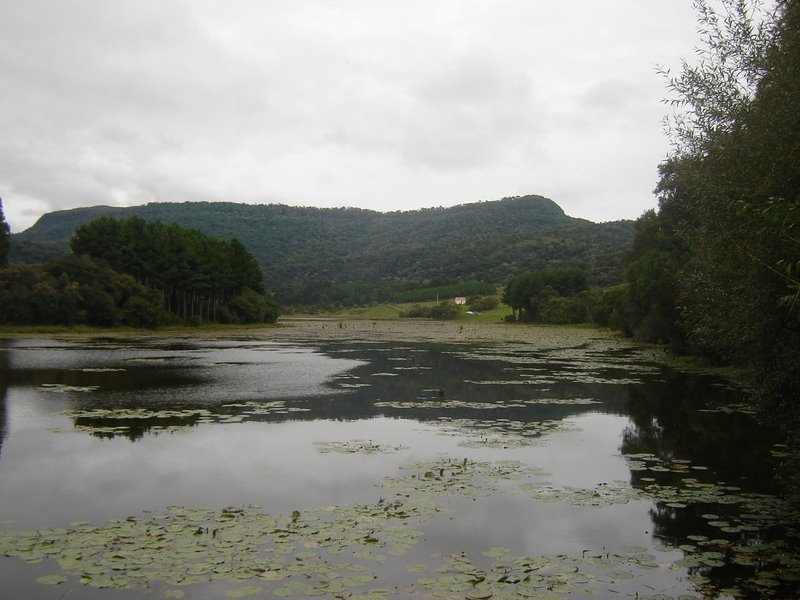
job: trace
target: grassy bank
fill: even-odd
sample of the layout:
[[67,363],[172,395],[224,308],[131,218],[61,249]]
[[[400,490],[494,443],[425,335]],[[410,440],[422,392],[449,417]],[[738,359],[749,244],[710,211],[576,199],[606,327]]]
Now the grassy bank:
[[[418,302],[414,303],[387,303],[365,307],[347,308],[335,311],[321,311],[312,313],[306,312],[289,313],[284,315],[285,317],[300,318],[333,318],[362,320],[391,320],[400,319],[401,313],[408,311],[417,305],[425,307],[434,307],[437,302]],[[505,316],[510,315],[510,310],[507,306],[500,304],[494,309],[476,314],[467,314],[468,307],[460,307],[460,312],[455,321],[462,323],[499,323],[504,321]]]

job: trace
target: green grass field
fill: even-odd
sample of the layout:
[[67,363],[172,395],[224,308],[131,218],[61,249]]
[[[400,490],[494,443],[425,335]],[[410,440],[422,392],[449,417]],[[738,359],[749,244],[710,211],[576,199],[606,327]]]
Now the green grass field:
[[[390,304],[386,303],[367,307],[349,308],[338,311],[312,313],[288,313],[283,316],[300,318],[305,317],[339,318],[373,320],[387,320],[400,319],[400,312],[407,311],[417,304],[424,306],[435,306],[437,302],[420,302],[416,303]],[[495,309],[473,315],[467,314],[468,307],[461,307],[461,312],[456,320],[461,321],[492,323],[502,322],[505,316],[511,313],[510,308],[500,303]]]

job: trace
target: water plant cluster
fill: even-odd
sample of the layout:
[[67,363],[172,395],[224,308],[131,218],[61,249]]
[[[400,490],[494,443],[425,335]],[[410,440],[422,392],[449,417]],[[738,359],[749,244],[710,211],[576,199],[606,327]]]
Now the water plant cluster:
[[[787,541],[769,538],[771,528],[788,528],[789,539],[797,539],[798,508],[767,494],[746,493],[725,485],[701,482],[686,476],[677,487],[648,481],[640,488],[619,481],[589,489],[560,488],[547,482],[545,472],[516,460],[486,462],[446,458],[407,464],[399,475],[381,481],[379,499],[371,504],[306,508],[287,514],[273,514],[259,505],[222,508],[171,506],[162,513],[147,513],[111,520],[104,525],[78,521],[67,528],[0,532],[0,553],[30,562],[55,561],[60,571],[38,578],[41,584],[58,585],[72,580],[97,588],[162,588],[174,598],[183,586],[212,583],[231,598],[267,593],[275,596],[386,597],[552,598],[634,589],[651,570],[688,568],[692,582],[701,588],[709,582],[703,573],[712,568],[724,568],[731,562],[748,569],[748,576],[734,578],[736,596],[745,588],[779,598],[782,585],[800,580],[800,560]],[[489,547],[479,557],[462,554],[430,557],[426,565],[410,564],[403,558],[423,537],[426,523],[457,510],[454,498],[475,499],[508,492],[529,495],[533,501],[565,501],[577,510],[600,509],[613,503],[649,500],[673,510],[705,509],[712,506],[726,515],[704,513],[702,517],[717,534],[691,536],[692,543],[653,551],[637,547],[587,549],[580,555],[517,556],[507,548]],[[634,469],[692,475],[695,471],[690,463],[667,463],[652,455],[640,454],[627,457]],[[394,560],[408,572],[401,588],[386,588],[381,565]],[[357,442],[330,446],[360,452]],[[680,550],[684,555],[676,560],[669,552]]]
[[[370,416],[412,417],[425,428],[413,430],[446,451],[435,454],[388,440],[376,430],[373,438],[349,436],[321,437],[317,428],[308,445],[338,464],[383,464],[373,455],[390,454],[384,478],[366,476],[366,495],[331,506],[326,493],[319,502],[276,507],[258,505],[168,506],[99,522],[80,521],[49,529],[0,529],[0,556],[34,564],[39,583],[71,594],[85,586],[110,590],[148,591],[158,597],[179,598],[197,593],[231,597],[423,598],[562,598],[566,597],[695,598],[718,596],[784,598],[800,586],[800,503],[791,497],[792,480],[783,475],[796,469],[800,452],[779,443],[764,452],[781,485],[760,492],[752,483],[725,482],[712,455],[680,451],[664,434],[649,440],[652,412],[632,415],[614,460],[631,477],[597,481],[593,474],[585,485],[567,485],[536,463],[553,449],[538,449],[585,426],[580,414],[618,419],[604,404],[614,397],[603,390],[613,382],[658,381],[662,373],[648,361],[613,365],[609,356],[623,352],[600,341],[583,346],[526,355],[519,347],[487,347],[468,356],[470,362],[489,355],[494,368],[471,362],[467,370],[480,374],[471,380],[455,373],[442,396],[435,380],[444,370],[425,369],[412,348],[381,348],[404,356],[388,356],[385,362],[405,360],[411,383],[406,389],[402,378],[384,377],[385,365],[367,362],[335,383],[357,385],[342,399]],[[86,386],[54,384],[36,388],[52,401],[56,392],[70,396],[74,407],[57,415],[73,420],[74,430],[104,436],[188,431],[199,425],[294,420],[302,413],[339,416],[326,402],[290,400],[236,401],[170,409],[125,405],[95,392],[93,370],[87,370]],[[511,540],[476,538],[475,543],[441,546],[441,532],[466,523],[474,506],[481,510],[507,504],[522,508],[518,516],[556,514],[587,523],[618,517],[624,509],[648,515],[653,538],[585,540],[581,549],[553,553],[551,547]],[[699,423],[718,415],[728,423],[753,420],[748,411],[710,401],[688,407],[688,411],[720,410],[699,416]],[[539,387],[501,388],[488,395],[473,383],[512,385],[533,373]],[[563,388],[577,373],[594,387]],[[414,388],[391,402],[375,398]]]
[[[70,409],[59,413],[74,420],[73,428],[69,430],[61,427],[53,427],[51,431],[61,433],[72,431],[80,431],[100,436],[128,435],[142,428],[153,433],[178,433],[202,423],[239,423],[263,415],[287,415],[293,413],[310,412],[308,408],[288,405],[281,399],[271,401],[254,401],[224,404],[218,409],[195,408],[153,409],[138,407],[122,407],[106,408],[89,406]],[[97,386],[58,386],[54,384],[50,387],[42,387],[48,391],[69,392],[75,391],[86,392],[96,391]]]
[[[453,496],[476,497],[492,495],[510,482],[542,474],[515,461],[484,463],[444,459],[407,465],[404,476],[387,478],[381,485],[382,496],[374,504],[324,507],[295,511],[287,515],[273,515],[257,505],[219,509],[170,506],[162,514],[150,513],[112,520],[102,526],[80,521],[67,528],[32,531],[3,531],[0,535],[0,553],[34,563],[49,559],[56,561],[61,572],[40,577],[41,584],[58,585],[73,579],[96,588],[162,588],[174,598],[181,587],[196,584],[214,584],[232,598],[269,592],[275,596],[381,597],[403,595],[428,597],[463,593],[473,598],[522,596],[544,598],[556,593],[608,584],[607,577],[623,568],[656,568],[653,557],[643,554],[644,549],[620,554],[597,554],[581,556],[515,557],[507,549],[489,548],[483,554],[494,562],[486,568],[475,565],[468,556],[431,557],[430,565],[406,564],[408,580],[402,591],[384,588],[379,566],[389,560],[401,560],[424,534],[424,523],[453,510],[448,501]],[[622,578],[634,577],[627,570]]]
[[442,426],[439,431],[441,435],[455,436],[459,438],[459,446],[467,448],[498,448],[502,449],[519,448],[543,444],[542,435],[551,433],[568,431],[574,429],[568,421],[560,420],[523,421],[500,418],[494,419],[452,418],[447,416],[439,416],[437,422]]
[[408,446],[398,445],[381,444],[370,440],[353,439],[345,442],[334,441],[332,442],[315,442],[318,452],[323,453],[356,454],[354,453],[367,454],[380,454],[393,453],[408,449]]

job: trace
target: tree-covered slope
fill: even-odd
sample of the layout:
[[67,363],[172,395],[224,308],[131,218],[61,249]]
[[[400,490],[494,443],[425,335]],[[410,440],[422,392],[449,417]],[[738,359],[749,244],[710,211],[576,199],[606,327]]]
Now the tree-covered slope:
[[632,237],[632,223],[627,221],[599,224],[570,217],[553,201],[539,196],[527,196],[451,207],[387,213],[353,208],[327,209],[278,205],[251,205],[231,203],[155,203],[133,207],[93,207],[46,213],[33,227],[13,237],[13,242],[60,244],[65,248],[76,227],[101,216],[126,217],[133,215],[192,228],[223,239],[237,238],[257,259],[266,276],[267,289],[286,293],[309,282],[364,283],[387,287],[400,282],[438,283],[456,280],[481,280],[503,283],[512,276],[535,268],[580,267],[586,270],[592,284],[609,284],[622,280],[622,254]]

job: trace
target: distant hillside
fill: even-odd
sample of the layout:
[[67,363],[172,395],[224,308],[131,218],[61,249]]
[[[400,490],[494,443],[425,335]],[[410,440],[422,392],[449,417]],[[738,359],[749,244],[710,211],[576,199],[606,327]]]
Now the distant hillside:
[[305,285],[327,282],[333,285],[359,283],[377,287],[392,287],[402,283],[437,284],[455,281],[479,280],[500,283],[526,270],[554,267],[583,267],[594,285],[607,285],[622,281],[622,255],[633,236],[633,222],[623,221],[599,224],[567,216],[555,202],[541,196],[524,196],[452,207],[386,213],[354,208],[333,209],[228,203],[157,203],[125,208],[102,206],[53,212],[42,216],[34,226],[12,237],[12,252],[26,247],[28,255],[35,255],[35,248],[67,250],[67,243],[77,226],[103,216],[125,217],[133,215],[192,228],[223,239],[238,238],[257,259],[265,273],[267,287],[286,297]]

